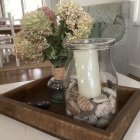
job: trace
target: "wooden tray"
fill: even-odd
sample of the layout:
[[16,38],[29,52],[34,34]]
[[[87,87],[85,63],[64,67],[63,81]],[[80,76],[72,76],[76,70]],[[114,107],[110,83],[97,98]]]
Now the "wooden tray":
[[33,106],[28,105],[24,102],[39,100],[49,100],[52,94],[52,91],[47,88],[46,84],[49,78],[51,77],[46,77],[48,78],[43,78],[32,82],[16,89],[10,91],[0,96],[0,113],[1,113],[12,118],[29,125],[40,130],[62,139],[81,140],[92,140],[90,139],[99,140],[120,140],[122,139],[134,118],[140,108],[140,95],[140,91],[135,89],[124,87],[119,87],[118,94],[118,106],[119,110],[116,116],[105,130],[104,129],[100,129],[84,123],[76,121],[65,115],[65,105],[63,104],[59,104],[51,103],[49,108],[46,110],[41,109]]

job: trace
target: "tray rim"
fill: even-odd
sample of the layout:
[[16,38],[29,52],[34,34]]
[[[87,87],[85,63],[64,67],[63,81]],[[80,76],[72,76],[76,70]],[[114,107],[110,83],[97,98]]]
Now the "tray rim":
[[[18,103],[19,106],[28,108],[32,110],[35,110],[37,112],[42,112],[42,114],[46,115],[53,118],[57,118],[55,117],[56,115],[56,113],[51,112],[46,110],[43,110],[38,108],[24,103],[19,101],[16,101],[16,100],[5,97],[1,96],[3,97],[0,97],[0,101],[2,101],[8,103],[12,105],[14,105]],[[82,127],[88,127],[88,130],[90,127],[91,131],[95,130],[96,131],[101,131],[102,133],[106,133],[107,135],[111,132],[110,131],[102,129],[95,127],[92,126],[84,123],[84,124],[81,123],[72,119],[71,119],[67,116],[65,116],[57,114],[57,115],[58,120],[60,120],[66,122],[68,121],[69,125],[70,124],[74,124],[74,126],[76,122],[77,126],[84,128]],[[14,119],[19,121],[21,120],[16,119],[18,118],[12,117]],[[4,113],[5,115],[9,115],[7,114],[6,114],[0,110],[0,113]],[[66,119],[67,121],[65,121]],[[23,122],[22,120],[21,122]]]
[[[126,110],[132,101],[135,99],[139,100],[140,98],[140,89],[133,88],[121,86],[118,87],[120,87],[132,90],[133,91],[135,91],[128,101],[127,102],[122,108],[120,111],[115,117],[109,126],[106,130],[100,129],[89,125],[83,124],[80,123],[69,119],[68,117],[57,114],[46,110],[38,109],[38,108],[27,105],[25,103],[11,99],[5,96],[13,92],[13,91],[17,91],[22,89],[28,85],[29,86],[33,84],[33,83],[36,84],[43,80],[45,78],[41,78],[39,79],[26,84],[0,95],[0,102],[5,103],[7,103],[14,107],[18,102],[18,105],[27,109],[29,110],[27,111],[33,110],[37,113],[40,112],[38,113],[42,112],[42,114],[48,117],[50,117],[54,119],[58,119],[56,120],[61,121],[64,123],[64,122],[69,124],[70,126],[71,124],[79,128],[83,128],[89,132],[90,133],[94,132],[97,133],[101,132],[104,136],[111,139],[112,136],[114,131],[117,129],[117,125],[115,125],[115,118],[119,118],[117,117],[125,114],[123,113],[128,113],[128,110]],[[33,124],[29,124],[29,122],[27,122],[21,118],[16,117],[18,116],[13,116],[12,111],[9,113],[5,111],[0,107],[0,113],[1,113],[9,117],[19,121],[23,123],[31,126],[36,128],[40,130],[48,133],[52,135],[58,137],[62,137],[55,134],[49,131],[43,130],[39,128]],[[116,126],[113,129],[112,125]],[[134,117],[136,114],[135,112]],[[140,110],[140,105],[139,108]],[[121,122],[120,120],[120,122],[119,125]]]

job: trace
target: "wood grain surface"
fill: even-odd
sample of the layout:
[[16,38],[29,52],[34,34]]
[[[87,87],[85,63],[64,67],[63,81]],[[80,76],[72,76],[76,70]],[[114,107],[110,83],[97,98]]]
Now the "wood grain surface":
[[116,115],[112,121],[107,128],[108,129],[100,129],[87,124],[82,122],[77,121],[69,117],[65,114],[65,104],[57,104],[50,102],[50,104],[49,108],[45,110],[28,105],[26,102],[31,101],[37,101],[50,100],[50,99],[52,95],[53,91],[51,90],[46,86],[47,82],[50,78],[51,77],[46,77],[48,78],[44,78],[34,81],[33,82],[18,88],[8,92],[0,96],[0,113],[1,113],[12,118],[29,125],[40,130],[62,139],[77,140],[120,140],[122,139],[134,118],[140,108],[140,95],[139,93],[140,91],[132,88],[123,87],[119,87],[118,90],[118,111]]
[[19,82],[34,80],[38,79],[39,78],[45,77],[50,74],[51,74],[52,71],[51,66],[46,66],[46,67],[29,69],[16,70],[6,71],[0,71],[0,84],[5,84]]

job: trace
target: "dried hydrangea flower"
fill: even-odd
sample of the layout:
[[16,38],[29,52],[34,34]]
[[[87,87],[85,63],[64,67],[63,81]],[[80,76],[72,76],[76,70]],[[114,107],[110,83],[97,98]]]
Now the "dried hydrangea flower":
[[42,10],[45,14],[50,20],[52,23],[53,24],[57,25],[56,24],[56,16],[54,12],[47,7],[41,7],[43,8],[39,8],[38,10]]
[[23,32],[19,32],[14,39],[14,50],[13,48],[14,53],[18,58],[23,60],[24,61],[29,63],[32,62],[39,62],[41,61],[42,63],[43,59],[42,52],[44,50],[45,46],[45,45],[39,43],[35,44],[33,44],[25,38],[24,34]]
[[59,15],[60,19],[61,20],[66,22],[67,28],[72,32],[68,32],[67,34],[67,38],[68,40],[82,38],[88,38],[91,32],[91,31],[93,24],[93,20],[91,16],[87,13],[84,10],[79,4],[72,0],[71,1],[67,1],[64,3],[59,5],[58,8],[57,15]]
[[52,22],[49,18],[49,17],[46,16],[44,12],[40,10],[36,10],[36,11],[31,12],[24,15],[21,22],[21,28],[26,38],[27,39],[32,42],[41,42],[47,39],[46,38],[46,37],[52,34],[52,30],[51,26]]
[[33,61],[33,62],[45,60],[49,60],[53,63],[57,64],[60,60],[64,63],[66,60],[68,55],[67,51],[62,45],[65,39],[66,40],[76,39],[83,38],[88,38],[90,34],[92,27],[93,23],[93,19],[87,14],[79,4],[72,0],[70,0],[58,6],[57,16],[57,20],[56,21],[56,16],[52,10],[51,10],[47,7],[43,7],[31,12],[24,15],[21,22],[21,31],[23,31],[19,33],[15,39],[15,54],[20,58],[27,62]]

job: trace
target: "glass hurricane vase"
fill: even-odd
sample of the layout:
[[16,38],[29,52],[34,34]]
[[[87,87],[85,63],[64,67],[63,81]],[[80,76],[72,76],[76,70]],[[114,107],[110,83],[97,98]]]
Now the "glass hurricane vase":
[[102,128],[106,128],[109,123],[112,119],[116,112],[117,96],[117,79],[116,72],[112,64],[110,54],[110,49],[115,41],[114,39],[103,38],[99,39],[94,39],[90,38],[92,39],[86,39],[78,40],[67,42],[65,43],[65,47],[67,47],[69,51],[69,59],[68,64],[65,69],[64,83],[65,89],[66,114],[77,120],[82,121],[97,127]]

